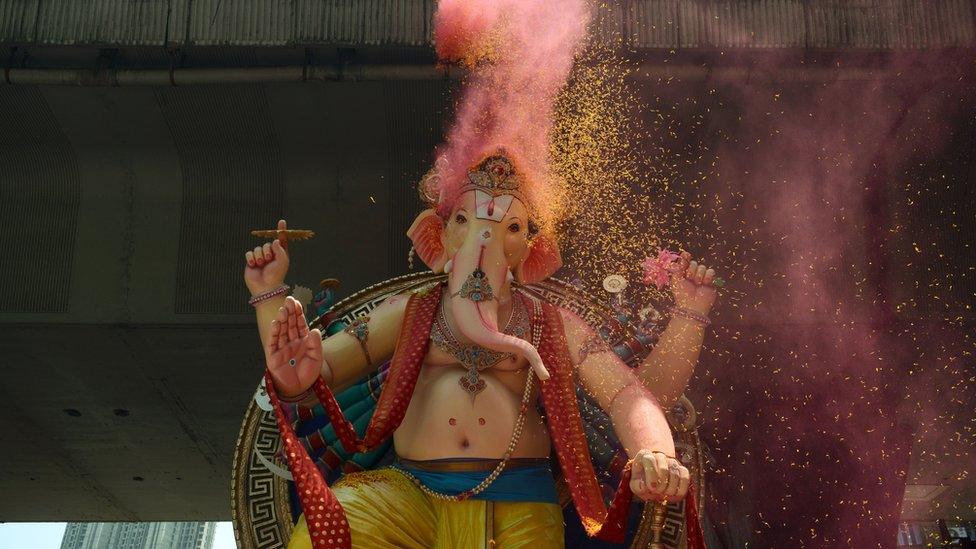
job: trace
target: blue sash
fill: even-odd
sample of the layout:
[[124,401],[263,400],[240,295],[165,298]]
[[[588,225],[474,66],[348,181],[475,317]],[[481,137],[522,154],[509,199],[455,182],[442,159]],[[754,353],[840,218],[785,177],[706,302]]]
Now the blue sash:
[[[548,462],[544,464],[507,468],[483,491],[471,498],[478,500],[517,502],[534,502],[559,504],[552,472]],[[433,491],[451,495],[458,494],[475,487],[489,475],[492,471],[439,471],[421,470],[398,461],[391,467],[407,472]],[[447,460],[432,460],[424,462],[429,464],[466,461],[463,459],[454,458]]]

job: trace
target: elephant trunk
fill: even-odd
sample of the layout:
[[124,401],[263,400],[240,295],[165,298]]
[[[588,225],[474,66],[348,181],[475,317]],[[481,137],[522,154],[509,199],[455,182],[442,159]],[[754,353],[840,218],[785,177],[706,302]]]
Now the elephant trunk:
[[536,348],[526,341],[499,331],[498,322],[498,291],[507,283],[508,267],[501,238],[493,239],[491,228],[485,227],[472,233],[452,260],[448,284],[451,310],[455,325],[462,334],[477,345],[492,350],[520,355],[525,357],[541,379],[548,379],[549,375]]

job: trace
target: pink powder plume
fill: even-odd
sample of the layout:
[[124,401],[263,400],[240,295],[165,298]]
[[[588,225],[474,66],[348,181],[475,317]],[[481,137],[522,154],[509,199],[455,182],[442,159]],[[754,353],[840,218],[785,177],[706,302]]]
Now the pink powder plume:
[[[447,0],[440,2],[434,19],[434,40],[437,56],[442,61],[458,61],[464,59],[484,46],[490,32],[497,22],[500,14],[500,2],[472,2]],[[470,4],[479,4],[479,9],[471,9]]]
[[449,212],[466,177],[467,168],[500,148],[505,149],[529,182],[523,191],[543,226],[552,221],[556,207],[549,165],[549,135],[552,125],[554,99],[566,82],[577,49],[583,40],[589,19],[589,12],[584,0],[443,0],[438,4],[434,31],[437,51],[442,61],[476,62],[467,78],[453,124],[448,131],[446,141],[437,150],[438,160],[425,182],[427,195],[437,197],[441,215]]

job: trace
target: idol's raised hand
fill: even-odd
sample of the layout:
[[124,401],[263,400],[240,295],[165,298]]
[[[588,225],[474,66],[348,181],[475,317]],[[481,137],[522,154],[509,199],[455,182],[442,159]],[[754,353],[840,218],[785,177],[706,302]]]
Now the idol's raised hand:
[[284,397],[295,397],[311,387],[320,374],[323,361],[323,355],[321,334],[318,329],[309,330],[301,303],[288,295],[284,305],[278,311],[276,318],[272,320],[272,328],[265,343],[266,362],[277,392]]
[[[256,295],[276,288],[283,283],[289,267],[289,258],[287,250],[288,245],[286,237],[282,236],[270,242],[246,252],[245,256],[246,264],[244,276],[245,282],[252,295]],[[280,232],[287,229],[286,220],[280,219],[277,227]]]
[[670,283],[676,306],[692,310],[705,315],[709,312],[716,299],[717,293],[714,283],[716,276],[715,270],[693,260],[689,252],[683,251],[678,259],[671,268]]

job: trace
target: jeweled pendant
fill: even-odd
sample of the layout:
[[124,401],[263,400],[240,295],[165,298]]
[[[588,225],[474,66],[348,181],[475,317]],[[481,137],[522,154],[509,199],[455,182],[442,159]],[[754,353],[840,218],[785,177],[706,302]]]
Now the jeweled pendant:
[[473,398],[487,387],[485,380],[481,378],[477,368],[471,367],[467,371],[459,380],[459,385]]
[[465,279],[460,290],[455,295],[477,302],[486,301],[494,299],[494,293],[493,289],[485,277],[485,273],[478,267],[474,272]]

